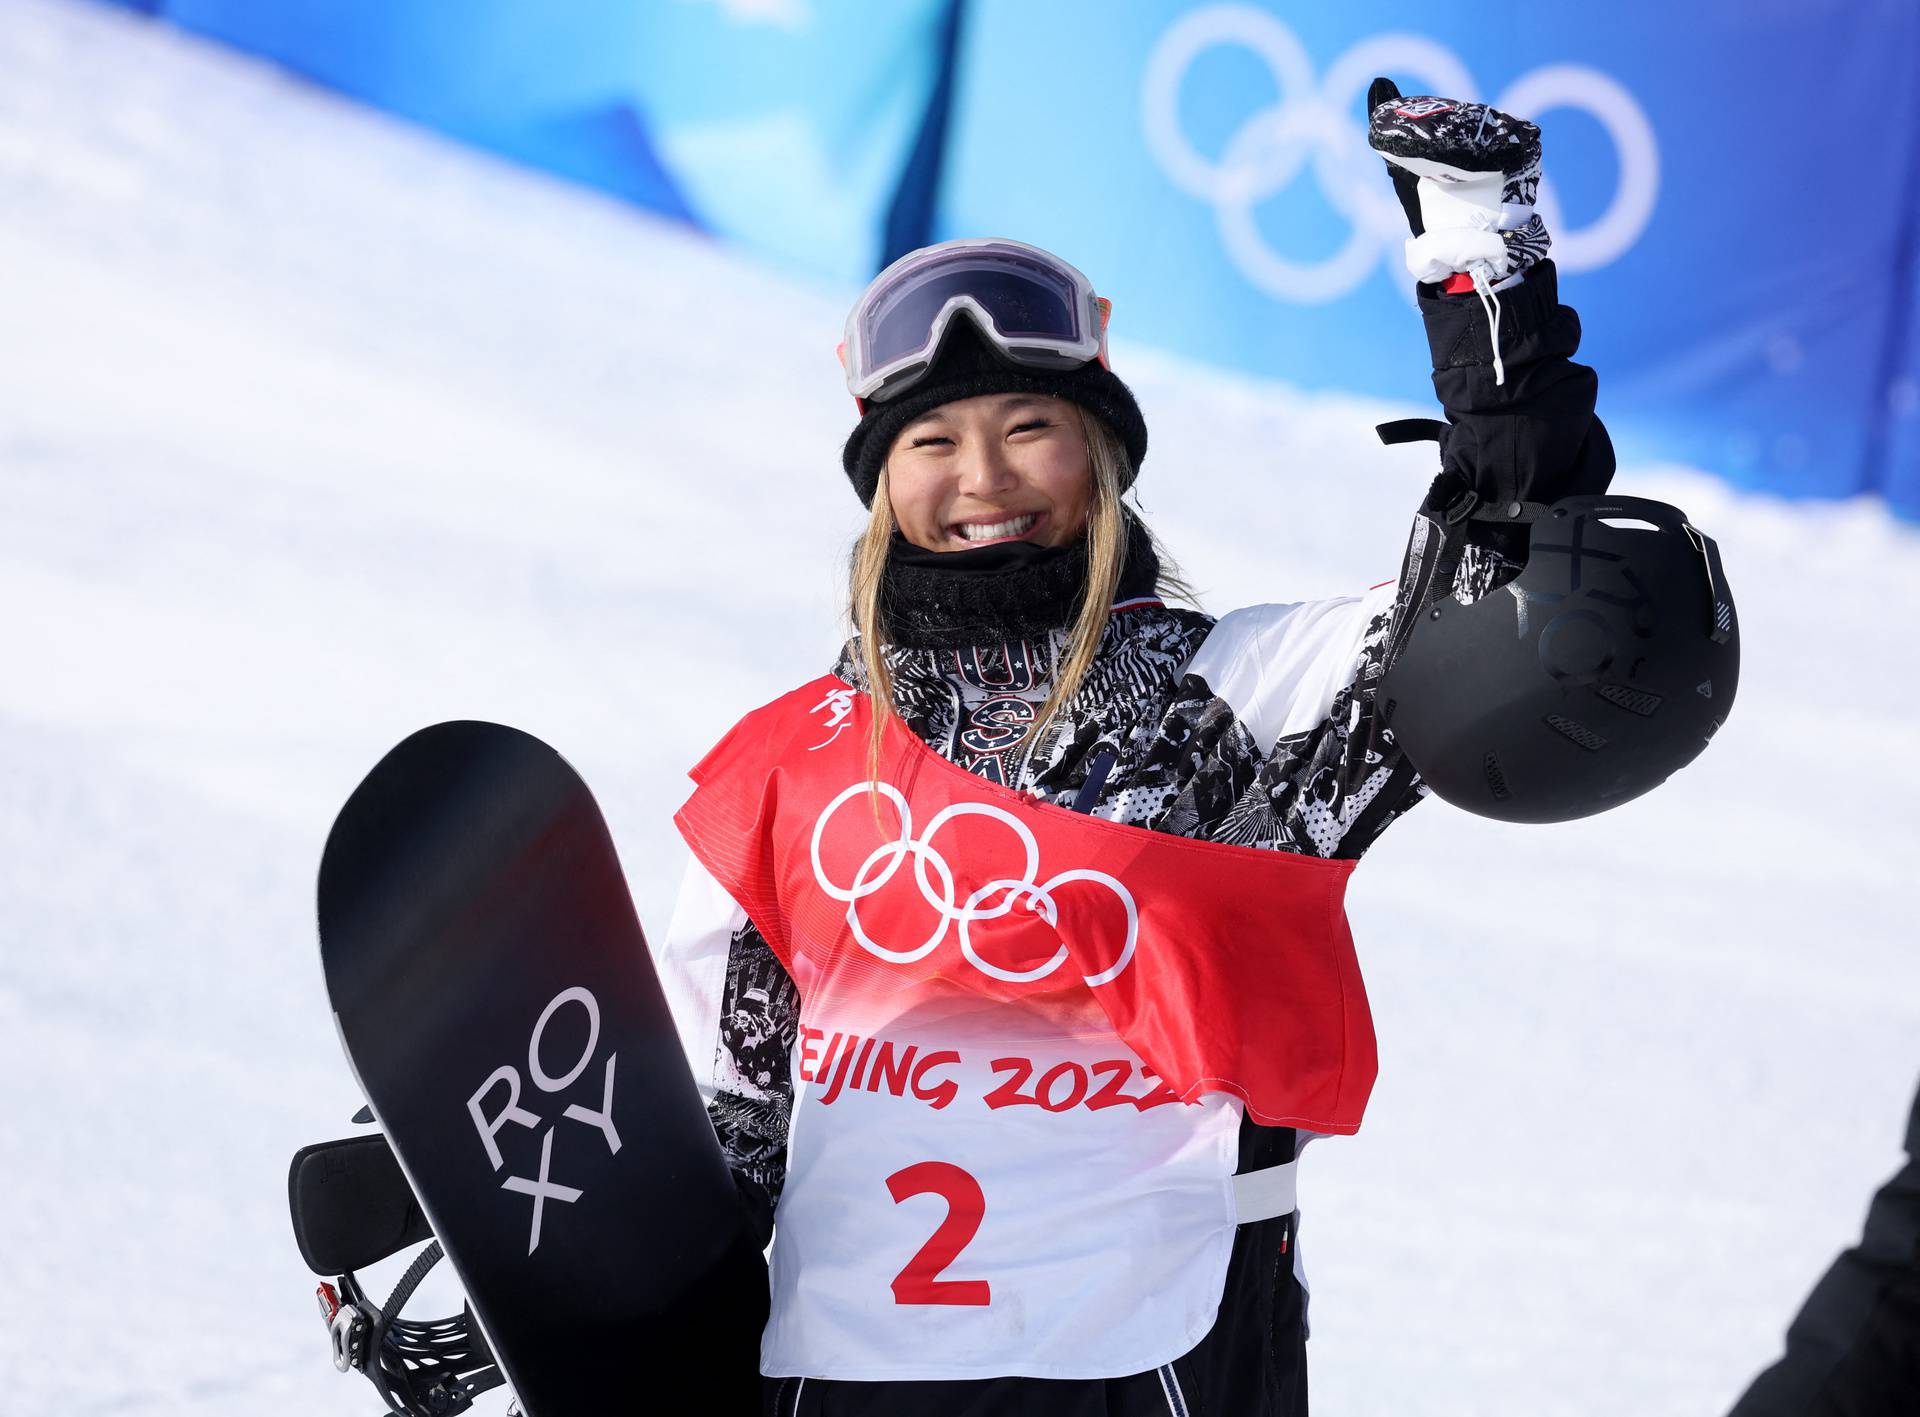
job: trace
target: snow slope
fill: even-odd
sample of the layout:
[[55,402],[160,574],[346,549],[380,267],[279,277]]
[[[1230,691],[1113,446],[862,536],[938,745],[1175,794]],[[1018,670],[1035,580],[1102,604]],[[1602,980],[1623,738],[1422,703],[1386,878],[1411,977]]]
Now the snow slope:
[[[593,781],[615,827],[644,921],[663,925],[682,856],[669,823],[689,765],[736,714],[822,669],[839,640],[837,587],[859,515],[835,462],[851,414],[831,353],[849,291],[806,289],[648,216],[473,155],[115,9],[17,0],[0,7],[0,474],[0,1240],[0,1363],[13,1413],[366,1413],[372,1391],[334,1376],[284,1214],[284,1165],[298,1144],[344,1133],[356,1101],[324,1008],[310,917],[313,873],[330,815],[384,749],[421,723],[463,715],[512,721],[555,742]],[[1909,921],[1920,763],[1909,618],[1920,600],[1920,538],[1869,505],[1811,507],[1744,499],[1684,470],[1627,469],[1616,486],[1677,501],[1720,538],[1744,617],[1742,702],[1709,755],[1655,796],[1588,823],[1526,831],[1427,806],[1392,831],[1356,877],[1352,906],[1382,1036],[1383,1074],[1364,1134],[1313,1148],[1303,1181],[1319,1413],[1703,1414],[1722,1410],[1774,1350],[1786,1319],[1890,1169],[1920,1059],[1920,970]],[[1378,447],[1371,422],[1404,409],[1293,393],[1118,346],[1155,430],[1144,505],[1213,608],[1347,592],[1391,576],[1432,450]],[[1381,341],[1421,400],[1423,342],[1412,315]]]

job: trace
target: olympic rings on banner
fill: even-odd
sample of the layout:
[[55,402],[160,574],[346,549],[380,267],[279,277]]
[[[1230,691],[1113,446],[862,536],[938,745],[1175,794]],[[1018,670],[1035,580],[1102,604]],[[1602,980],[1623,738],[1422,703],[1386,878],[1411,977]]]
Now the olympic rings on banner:
[[[1472,99],[1480,90],[1461,60],[1442,44],[1418,34],[1393,32],[1370,36],[1337,58],[1317,85],[1310,59],[1295,33],[1276,16],[1251,4],[1225,2],[1185,13],[1161,35],[1147,61],[1140,95],[1147,148],[1176,187],[1211,205],[1227,257],[1250,282],[1281,299],[1297,303],[1332,302],[1359,287],[1384,257],[1397,264],[1407,232],[1404,215],[1354,113],[1373,75],[1393,75],[1405,90]],[[1549,179],[1543,181],[1536,204],[1554,240],[1554,258],[1565,271],[1593,269],[1613,262],[1635,243],[1650,219],[1659,187],[1659,153],[1653,127],[1637,101],[1619,81],[1587,65],[1557,64],[1533,70],[1512,83],[1492,106],[1528,118],[1559,107],[1585,111],[1605,128],[1618,160],[1618,186],[1601,216],[1582,228],[1567,229]],[[1273,104],[1249,114],[1214,161],[1195,151],[1182,128],[1178,103],[1185,78],[1200,55],[1219,47],[1245,49],[1264,63],[1279,93]],[[1289,187],[1309,162],[1320,193],[1351,228],[1336,252],[1313,263],[1292,260],[1273,250],[1254,219],[1257,207]]]
[[[906,964],[925,958],[945,939],[949,927],[957,924],[961,953],[979,972],[1006,982],[1030,982],[1051,976],[1069,957],[1064,943],[1047,962],[1023,971],[1009,970],[980,956],[969,934],[973,922],[1003,918],[1020,902],[1051,926],[1058,925],[1058,909],[1053,893],[1057,886],[1083,882],[1104,886],[1118,899],[1126,915],[1125,939],[1114,965],[1082,979],[1093,988],[1110,982],[1129,966],[1137,945],[1138,909],[1130,891],[1112,875],[1091,869],[1066,870],[1041,882],[1038,844],[1029,828],[1013,814],[986,803],[958,802],[941,809],[918,837],[914,833],[912,813],[904,795],[890,784],[859,782],[841,791],[818,816],[811,840],[811,863],[816,882],[830,898],[847,903],[847,919],[855,940],[868,952],[891,963]],[[965,816],[981,816],[1009,828],[1024,858],[1020,875],[991,879],[957,905],[954,872],[932,843],[938,832],[950,822]],[[899,837],[874,849],[859,866],[849,887],[833,884],[821,858],[821,844],[829,819],[844,804],[872,788],[892,803],[900,816]],[[872,939],[859,916],[858,902],[883,888],[910,856],[914,862],[914,880],[923,898],[940,915],[936,928],[925,940],[908,949],[893,949]]]

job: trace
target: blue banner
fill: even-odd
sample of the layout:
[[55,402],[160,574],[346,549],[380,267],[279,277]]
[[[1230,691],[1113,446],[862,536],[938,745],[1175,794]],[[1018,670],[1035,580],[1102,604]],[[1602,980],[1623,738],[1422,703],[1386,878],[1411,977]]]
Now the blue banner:
[[862,282],[882,260],[887,225],[935,95],[952,0],[893,0],[879,7],[846,0],[574,0],[554,5],[502,0],[144,0],[139,6],[197,32],[270,58],[311,79],[475,144],[676,216],[807,273],[844,282]]
[[1542,125],[1547,175],[1540,198],[1566,300],[1581,311],[1609,425],[1628,458],[1683,461],[1783,495],[1882,494],[1903,516],[1920,517],[1920,11],[1913,0],[1543,6],[1497,16],[1463,0],[1342,7],[1245,1],[1114,5],[1103,0],[573,0],[556,5],[486,0],[117,0],[279,61],[303,75],[471,142],[671,214],[806,274],[854,285],[908,246],[957,235],[1011,235],[1059,250],[1113,299],[1121,336],[1308,387],[1425,399],[1427,363],[1401,255],[1407,228],[1378,158],[1365,147],[1364,93],[1377,73],[1410,92],[1485,99]]
[[1407,229],[1379,159],[1365,147],[1364,93],[1376,73],[1394,77],[1404,92],[1484,99],[1542,125],[1547,179],[1541,197],[1566,300],[1582,312],[1585,358],[1601,372],[1603,412],[1628,457],[1690,461],[1742,484],[1799,496],[1881,491],[1906,515],[1920,515],[1915,340],[1920,184],[1920,7],[1909,3],[1762,5],[1723,0],[1682,8],[1650,0],[1500,13],[1463,3],[1350,7],[1238,3],[1118,6],[1093,0],[974,0],[967,16],[936,236],[1010,234],[1060,251],[1115,300],[1115,329],[1129,338],[1311,387],[1426,398],[1428,363],[1401,256]]
[[787,265],[847,283],[864,282],[883,261],[888,221],[936,91],[950,0],[889,0],[885,5],[848,0],[658,0],[629,7],[643,16],[644,42],[633,73],[659,150],[705,226]]

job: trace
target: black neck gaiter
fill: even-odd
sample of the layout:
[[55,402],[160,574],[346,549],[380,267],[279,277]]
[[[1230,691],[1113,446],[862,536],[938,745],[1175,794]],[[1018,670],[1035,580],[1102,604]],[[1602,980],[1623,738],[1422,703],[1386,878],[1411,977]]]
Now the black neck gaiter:
[[[938,553],[917,546],[896,531],[883,577],[880,609],[887,640],[902,647],[948,649],[1033,637],[1073,623],[1086,589],[1088,555],[1085,535],[1065,547],[1045,547],[1022,541],[1009,541],[974,549]],[[1144,525],[1130,513],[1125,515],[1126,548],[1116,598],[1123,600],[1154,594],[1160,567]]]

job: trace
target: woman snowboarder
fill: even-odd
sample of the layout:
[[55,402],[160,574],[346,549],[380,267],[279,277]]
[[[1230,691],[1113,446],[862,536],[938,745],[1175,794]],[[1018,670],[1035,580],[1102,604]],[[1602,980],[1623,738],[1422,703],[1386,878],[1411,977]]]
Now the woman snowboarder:
[[1526,561],[1528,531],[1470,510],[1604,492],[1615,466],[1572,311],[1560,302],[1535,199],[1538,129],[1480,104],[1401,96],[1383,79],[1370,95],[1371,129],[1415,230],[1408,252],[1450,429],[1396,580],[1350,598],[1245,608],[1216,620],[1160,598],[1182,589],[1124,494],[1141,471],[1148,429],[1133,396],[1107,365],[1105,303],[1067,262],[1015,241],[955,241],[904,256],[873,281],[850,315],[842,359],[861,413],[842,462],[871,519],[852,556],[849,640],[832,673],[751,714],[702,761],[679,824],[695,854],[659,962],[728,1163],[772,1236],[772,1308],[761,1348],[767,1412],[787,1414],[1304,1414],[1306,1294],[1299,1275],[1292,1165],[1305,1136],[1355,1129],[1374,1071],[1372,1035],[1340,900],[1356,858],[1427,790],[1386,725],[1380,683],[1430,606],[1479,600]]

